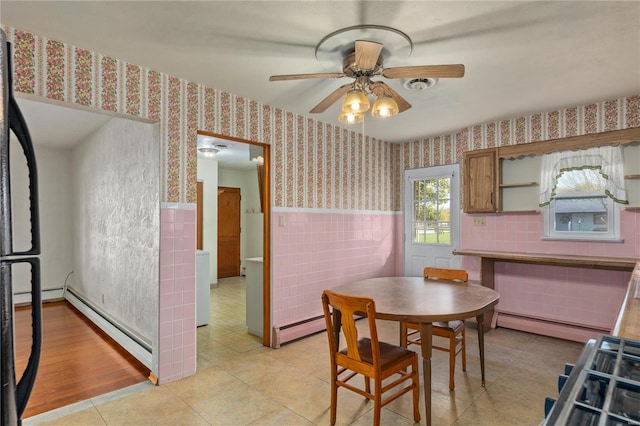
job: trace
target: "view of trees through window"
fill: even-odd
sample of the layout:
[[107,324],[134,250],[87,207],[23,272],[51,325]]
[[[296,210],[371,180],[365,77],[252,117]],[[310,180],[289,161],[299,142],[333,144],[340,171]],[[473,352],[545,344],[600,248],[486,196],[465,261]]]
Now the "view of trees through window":
[[450,224],[451,206],[450,200],[451,194],[451,183],[450,178],[438,178],[413,181],[413,243],[438,244],[451,244]]
[[606,180],[598,166],[593,168],[585,168],[574,170],[564,171],[557,180],[556,193],[583,193],[604,192]]

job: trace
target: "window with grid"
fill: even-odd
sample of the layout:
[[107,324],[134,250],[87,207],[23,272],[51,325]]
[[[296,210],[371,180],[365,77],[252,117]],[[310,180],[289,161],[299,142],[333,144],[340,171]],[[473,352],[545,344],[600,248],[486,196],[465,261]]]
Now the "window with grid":
[[451,245],[451,179],[447,177],[440,178],[419,180],[413,181],[413,209],[412,234],[413,242],[419,244],[428,244]]

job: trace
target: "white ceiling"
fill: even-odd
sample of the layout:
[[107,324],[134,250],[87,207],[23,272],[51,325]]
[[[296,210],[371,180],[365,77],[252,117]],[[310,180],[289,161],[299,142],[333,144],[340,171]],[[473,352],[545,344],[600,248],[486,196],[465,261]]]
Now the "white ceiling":
[[[210,147],[212,146],[220,148],[220,151],[216,153],[213,159],[218,162],[219,168],[225,169],[246,170],[256,169],[256,162],[250,160],[258,155],[263,156],[263,148],[259,146],[255,146],[240,142],[212,137],[204,135],[198,135],[198,146]],[[197,157],[206,159],[208,158],[199,152]]]
[[52,148],[73,148],[113,118],[113,116],[72,108],[32,100],[17,96],[16,101],[24,118],[32,140],[35,145],[46,146]]
[[[196,1],[135,2],[97,1],[1,1],[0,20],[4,24],[95,51],[300,114],[309,115],[308,111],[332,91],[351,79],[268,82],[269,75],[324,72],[341,72],[341,59],[318,61],[315,56],[316,45],[325,36],[339,29],[361,24],[386,25],[406,33],[413,40],[413,51],[407,58],[392,51],[385,59],[385,67],[460,63],[466,66],[466,75],[460,79],[440,79],[434,87],[419,93],[411,93],[402,87],[402,80],[384,80],[412,104],[413,108],[391,119],[365,119],[365,134],[389,141],[398,142],[451,132],[470,125],[633,95],[640,93],[640,2],[588,1],[469,1]],[[324,113],[311,115],[324,122],[337,124],[338,102]]]

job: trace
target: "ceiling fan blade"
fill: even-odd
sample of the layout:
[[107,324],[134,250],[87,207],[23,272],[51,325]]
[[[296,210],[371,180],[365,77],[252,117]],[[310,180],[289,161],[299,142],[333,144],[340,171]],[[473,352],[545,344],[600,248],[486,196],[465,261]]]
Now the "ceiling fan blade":
[[387,78],[460,78],[464,76],[465,68],[463,64],[451,64],[449,65],[434,65],[412,66],[389,68],[383,70],[381,75]]
[[355,62],[357,67],[361,70],[371,70],[375,68],[379,57],[383,47],[382,43],[360,40],[355,41]]
[[351,89],[353,85],[351,84],[345,84],[334,91],[330,94],[312,109],[309,113],[322,113]]
[[291,80],[312,79],[319,78],[317,79],[332,78],[340,78],[346,75],[343,73],[315,73],[313,74],[304,74],[282,75],[276,75],[269,77],[269,81],[280,81]]
[[385,83],[380,81],[377,81],[372,84],[371,88],[373,93],[377,95],[377,90],[383,89],[384,93],[386,94],[394,99],[398,105],[399,113],[401,113],[411,108],[413,106],[400,95]]

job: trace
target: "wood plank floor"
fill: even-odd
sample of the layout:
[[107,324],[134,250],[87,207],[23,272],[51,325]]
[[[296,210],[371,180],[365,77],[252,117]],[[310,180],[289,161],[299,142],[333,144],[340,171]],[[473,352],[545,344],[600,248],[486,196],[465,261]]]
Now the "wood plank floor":
[[[67,302],[62,301],[43,304],[43,336],[42,355],[35,385],[23,417],[25,418],[126,387],[147,380],[150,371]],[[27,363],[31,344],[31,308],[16,308],[15,317],[16,373],[18,381]]]

